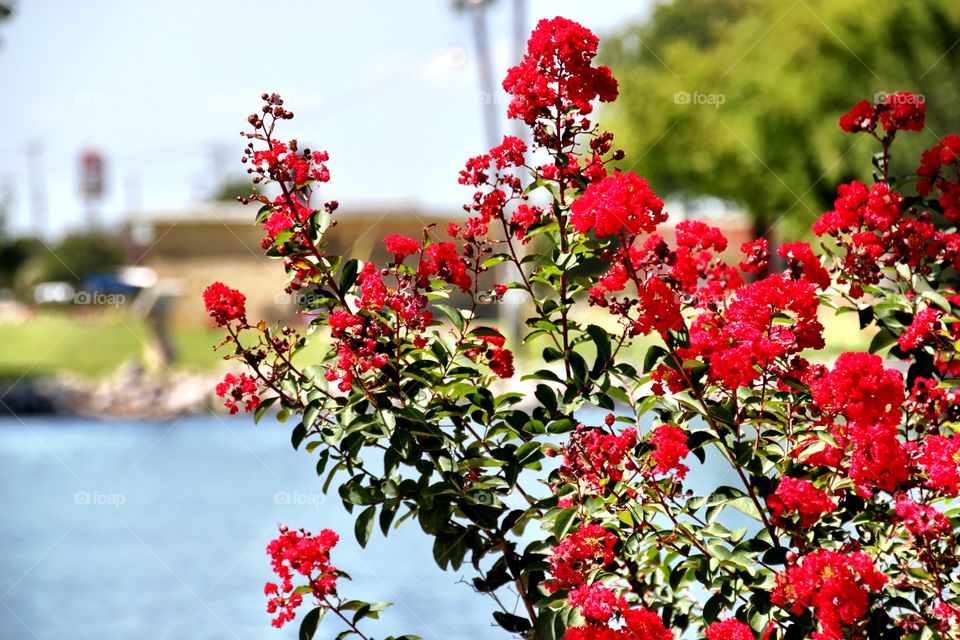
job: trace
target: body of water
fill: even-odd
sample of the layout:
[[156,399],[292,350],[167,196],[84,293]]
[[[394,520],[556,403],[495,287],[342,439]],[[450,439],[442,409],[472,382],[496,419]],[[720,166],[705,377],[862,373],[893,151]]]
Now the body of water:
[[[476,594],[453,573],[439,571],[432,558],[431,541],[409,520],[385,540],[377,529],[367,549],[361,550],[353,538],[352,519],[335,495],[325,499],[314,471],[315,457],[291,449],[288,428],[268,420],[256,427],[251,420],[196,416],[171,423],[130,423],[58,418],[0,419],[0,499],[4,508],[0,528],[0,638],[76,640],[122,638],[144,640],[295,639],[300,617],[280,630],[271,628],[262,587],[272,576],[264,548],[282,523],[315,531],[330,527],[342,535],[332,562],[355,579],[341,584],[342,595],[370,601],[387,600],[396,604],[364,627],[374,638],[407,633],[433,639],[504,637],[490,622],[493,603]],[[322,623],[317,638],[333,637],[342,627],[331,616]]]

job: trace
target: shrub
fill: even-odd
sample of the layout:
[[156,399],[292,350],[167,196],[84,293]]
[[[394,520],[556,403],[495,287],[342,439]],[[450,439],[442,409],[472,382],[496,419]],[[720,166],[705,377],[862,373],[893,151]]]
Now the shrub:
[[[960,438],[956,438],[956,293],[941,285],[960,262],[958,157],[960,136],[948,136],[924,154],[916,176],[890,176],[890,151],[897,134],[923,129],[925,104],[910,93],[893,94],[880,104],[862,102],[840,120],[843,129],[879,141],[875,183],[841,185],[835,207],[816,222],[824,254],[799,241],[781,246],[787,270],[767,276],[765,239],[745,244],[737,266],[720,258],[728,242],[718,230],[698,221],[679,221],[672,245],[656,232],[668,216],[644,178],[609,166],[622,158],[610,135],[588,118],[593,102],[615,100],[618,88],[608,69],[593,65],[598,39],[575,22],[559,18],[538,23],[523,61],[506,75],[510,115],[530,125],[531,148],[515,136],[467,162],[459,181],[474,190],[464,225],[425,229],[422,238],[391,236],[384,241],[394,260],[384,267],[328,254],[323,236],[336,222],[337,202],[313,203],[314,187],[329,180],[328,154],[279,140],[277,128],[292,116],[279,96],[265,94],[261,112],[251,116],[245,160],[256,184],[276,184],[276,198],[255,194],[266,253],[283,261],[291,291],[308,292],[310,331],[326,326],[332,346],[326,361],[301,368],[293,362],[307,338],[298,331],[248,321],[241,293],[217,282],[205,296],[209,313],[227,332],[228,356],[248,364],[249,375],[230,376],[218,390],[232,410],[277,411],[294,422],[291,441],[317,458],[317,468],[355,516],[355,536],[364,546],[377,525],[383,532],[412,519],[432,538],[439,567],[472,572],[475,591],[492,596],[511,589],[523,606],[494,614],[506,632],[537,638],[583,638],[833,639],[954,636],[957,619],[956,510],[949,510],[960,485]],[[311,637],[323,613],[333,611],[353,634],[385,605],[340,598],[329,556],[336,535],[283,530],[269,549],[282,583],[267,585],[270,609],[282,625],[307,595],[316,605],[303,619],[303,637]],[[876,332],[869,353],[845,353],[830,366],[809,362],[809,353],[824,346],[820,313],[857,313],[862,327]],[[477,305],[510,293],[524,295],[529,313],[518,341],[475,320]],[[514,348],[528,365],[538,348],[544,366],[524,373],[534,398],[516,391]],[[478,276],[504,262],[516,276],[485,291]],[[656,338],[639,362],[629,356],[629,346],[645,335]],[[467,308],[446,307],[442,300],[455,290],[467,293]],[[702,470],[707,457],[730,472],[711,477]],[[544,252],[523,251],[534,237]]]

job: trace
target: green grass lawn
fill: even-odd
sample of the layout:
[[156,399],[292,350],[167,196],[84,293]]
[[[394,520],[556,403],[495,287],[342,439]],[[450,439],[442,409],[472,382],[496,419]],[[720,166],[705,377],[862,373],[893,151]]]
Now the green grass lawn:
[[[0,380],[16,379],[22,377],[39,377],[65,372],[91,377],[108,375],[127,362],[140,362],[144,360],[145,344],[150,344],[150,332],[143,322],[122,314],[106,314],[87,318],[75,317],[65,314],[43,313],[22,324],[0,324]],[[213,349],[225,334],[221,331],[200,327],[174,329],[173,337],[179,356],[172,368],[199,371],[214,369],[222,362],[221,354]],[[312,345],[300,355],[306,358],[319,354],[320,345]]]
[[[142,322],[118,312],[85,318],[55,313],[43,313],[22,324],[0,324],[0,380],[45,376],[66,372],[92,377],[108,375],[126,362],[143,362],[144,344],[149,343],[150,333]],[[221,331],[199,327],[177,329],[173,333],[179,356],[173,368],[197,371],[214,369],[221,361],[221,355],[212,349],[224,335]],[[856,314],[848,314],[834,318],[827,314],[823,318],[827,347],[823,351],[809,353],[810,357],[819,360],[829,360],[844,351],[865,350],[872,334],[859,330]],[[647,347],[657,341],[654,337],[636,340],[625,355],[640,362]],[[323,348],[319,337],[297,358],[302,362],[317,361]],[[522,357],[517,359],[525,369],[533,366],[529,358]]]

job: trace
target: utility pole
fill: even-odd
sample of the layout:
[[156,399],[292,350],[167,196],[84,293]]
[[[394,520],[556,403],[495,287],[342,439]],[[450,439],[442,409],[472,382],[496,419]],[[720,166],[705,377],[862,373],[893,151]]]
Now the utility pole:
[[496,86],[487,23],[486,9],[492,4],[494,0],[454,0],[454,9],[458,11],[469,11],[472,24],[474,43],[478,64],[477,70],[480,82],[482,112],[484,123],[484,135],[487,148],[491,148],[500,143],[500,134],[496,101]]
[[38,141],[34,141],[28,144],[26,152],[27,156],[27,178],[30,195],[30,208],[31,226],[36,237],[41,239],[49,232],[48,225],[46,202],[46,188],[42,157],[43,153],[42,144]]
[[11,214],[13,209],[14,191],[14,178],[10,175],[4,175],[0,181],[0,238],[6,237],[8,233]]

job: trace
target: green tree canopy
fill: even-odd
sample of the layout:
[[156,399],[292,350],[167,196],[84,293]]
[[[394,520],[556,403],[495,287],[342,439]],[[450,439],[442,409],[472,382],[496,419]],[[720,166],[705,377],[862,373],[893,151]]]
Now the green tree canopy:
[[739,204],[753,217],[759,235],[776,225],[782,235],[806,229],[813,218],[831,207],[837,183],[864,177],[865,159],[878,150],[867,136],[849,136],[838,129],[837,119],[857,101],[901,90],[919,93],[927,99],[929,131],[904,135],[894,145],[900,171],[913,171],[920,150],[935,143],[938,136],[960,129],[960,1],[928,0],[907,3],[867,0],[774,2],[761,0],[675,0],[658,6],[648,24],[627,27],[608,41],[603,53],[621,84],[621,98],[607,111],[607,122],[628,154],[622,165],[646,176],[659,193],[681,197],[714,196]]

